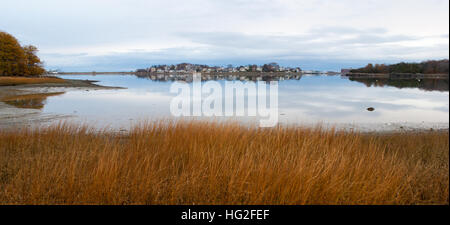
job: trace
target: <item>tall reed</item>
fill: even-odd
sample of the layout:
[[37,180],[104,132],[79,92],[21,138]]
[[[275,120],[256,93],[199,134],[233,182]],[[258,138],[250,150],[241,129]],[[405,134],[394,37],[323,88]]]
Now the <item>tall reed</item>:
[[230,123],[186,122],[172,122],[162,121],[143,124],[135,127],[128,133],[117,133],[110,131],[98,131],[85,126],[62,124],[40,129],[19,129],[12,131],[0,131],[0,204],[6,204],[449,204],[449,154],[448,131],[442,132],[374,134],[343,132],[318,128],[295,128],[291,127],[257,128]]

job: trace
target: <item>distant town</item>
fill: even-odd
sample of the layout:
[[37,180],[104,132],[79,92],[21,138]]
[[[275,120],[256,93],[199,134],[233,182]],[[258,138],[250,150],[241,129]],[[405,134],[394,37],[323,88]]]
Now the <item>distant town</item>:
[[137,69],[135,73],[190,73],[194,72],[211,73],[225,73],[248,72],[262,72],[268,73],[272,72],[277,73],[281,72],[290,73],[317,74],[325,73],[330,74],[335,74],[338,72],[331,71],[325,72],[313,70],[303,70],[299,67],[287,67],[281,66],[275,62],[262,65],[258,65],[254,64],[246,65],[234,66],[230,64],[226,66],[211,66],[199,64],[183,63],[178,64],[174,65],[154,65],[150,67],[143,69]]
[[267,64],[261,65],[252,64],[254,65],[238,66],[234,66],[230,64],[226,66],[211,66],[199,64],[182,63],[174,65],[154,65],[148,68],[144,69],[139,69],[135,72],[150,72],[150,73],[154,72],[158,73],[169,72],[169,73],[173,72],[177,72],[181,73],[186,72],[206,72],[204,73],[213,72],[291,72],[298,73],[303,71],[300,67],[290,68],[292,67],[284,67],[275,62]]
[[203,64],[195,64],[187,63],[173,64],[169,65],[165,64],[153,65],[147,68],[136,69],[135,71],[123,72],[100,72],[96,71],[88,72],[63,72],[59,70],[48,70],[46,74],[135,74],[139,75],[154,74],[186,74],[196,72],[213,74],[226,73],[245,73],[254,76],[260,73],[272,73],[277,75],[281,75],[287,73],[316,74],[320,74],[333,75],[340,74],[344,76],[365,76],[363,77],[372,76],[390,77],[400,75],[410,78],[423,76],[430,77],[448,77],[449,69],[449,59],[442,60],[430,60],[418,63],[407,63],[403,62],[389,65],[383,64],[376,64],[374,65],[370,63],[364,67],[355,69],[351,68],[347,69],[343,67],[340,72],[332,71],[303,70],[299,67],[284,67],[275,62],[261,65],[252,64],[246,65],[234,66],[230,64],[225,66],[211,66]]
[[313,74],[320,74],[335,75],[340,73],[339,72],[333,71],[304,70],[299,67],[288,67],[282,66],[275,62],[261,65],[254,64],[234,66],[230,64],[225,66],[211,66],[203,64],[182,63],[178,64],[173,64],[169,65],[165,64],[153,65],[147,68],[141,68],[134,71],[110,72],[101,71],[81,72],[70,72],[62,71],[58,69],[48,70],[46,74],[142,74],[140,75],[149,74],[163,73],[166,74],[184,74],[196,72],[216,74],[219,73],[247,73],[251,74],[262,73],[275,73],[279,75],[283,73],[290,73]]

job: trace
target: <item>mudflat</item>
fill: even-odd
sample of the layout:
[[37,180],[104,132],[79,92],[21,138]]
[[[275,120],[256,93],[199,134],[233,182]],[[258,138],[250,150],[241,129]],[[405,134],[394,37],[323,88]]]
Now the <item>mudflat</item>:
[[92,90],[115,89],[121,89],[121,87],[108,87],[95,84],[98,81],[92,80],[84,80],[62,79],[65,82],[49,83],[43,83],[21,84],[16,85],[0,86],[0,129],[26,126],[68,117],[67,115],[48,115],[40,113],[41,106],[47,97],[62,94],[69,91],[85,90],[88,91]]

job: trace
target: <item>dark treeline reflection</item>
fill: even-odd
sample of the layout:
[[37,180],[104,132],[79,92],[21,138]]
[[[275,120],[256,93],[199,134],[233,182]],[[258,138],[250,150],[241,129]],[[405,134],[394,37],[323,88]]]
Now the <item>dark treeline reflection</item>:
[[[359,82],[364,84],[368,87],[380,87],[389,86],[399,88],[416,88],[428,91],[449,91],[449,79],[441,78],[410,79],[374,78],[359,78],[349,77],[348,80]],[[218,73],[216,74],[202,74],[201,77],[202,81],[215,80],[225,80],[256,81],[267,81],[298,80],[302,79],[302,75],[298,73],[289,73],[281,74],[261,73],[257,74],[251,73],[234,73],[224,74]],[[136,74],[137,78],[149,79],[155,81],[168,82],[179,81],[192,82],[193,78],[192,74]]]
[[449,91],[449,79],[397,79],[363,78],[349,78],[349,80],[358,82],[363,83],[368,87],[379,87],[390,86],[398,88],[418,88],[422,90],[431,91]]

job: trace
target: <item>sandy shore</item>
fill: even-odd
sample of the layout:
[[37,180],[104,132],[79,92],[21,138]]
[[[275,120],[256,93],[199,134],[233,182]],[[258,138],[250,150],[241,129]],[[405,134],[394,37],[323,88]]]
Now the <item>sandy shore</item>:
[[62,83],[50,83],[32,84],[9,86],[0,86],[0,129],[28,126],[52,121],[56,119],[60,119],[70,117],[66,115],[43,114],[39,108],[20,108],[6,103],[1,99],[14,98],[15,96],[34,95],[42,94],[43,96],[73,91],[85,90],[87,91],[94,90],[115,89],[119,89],[122,87],[108,87],[95,84],[98,81],[88,80],[79,80],[65,79],[66,82]]

